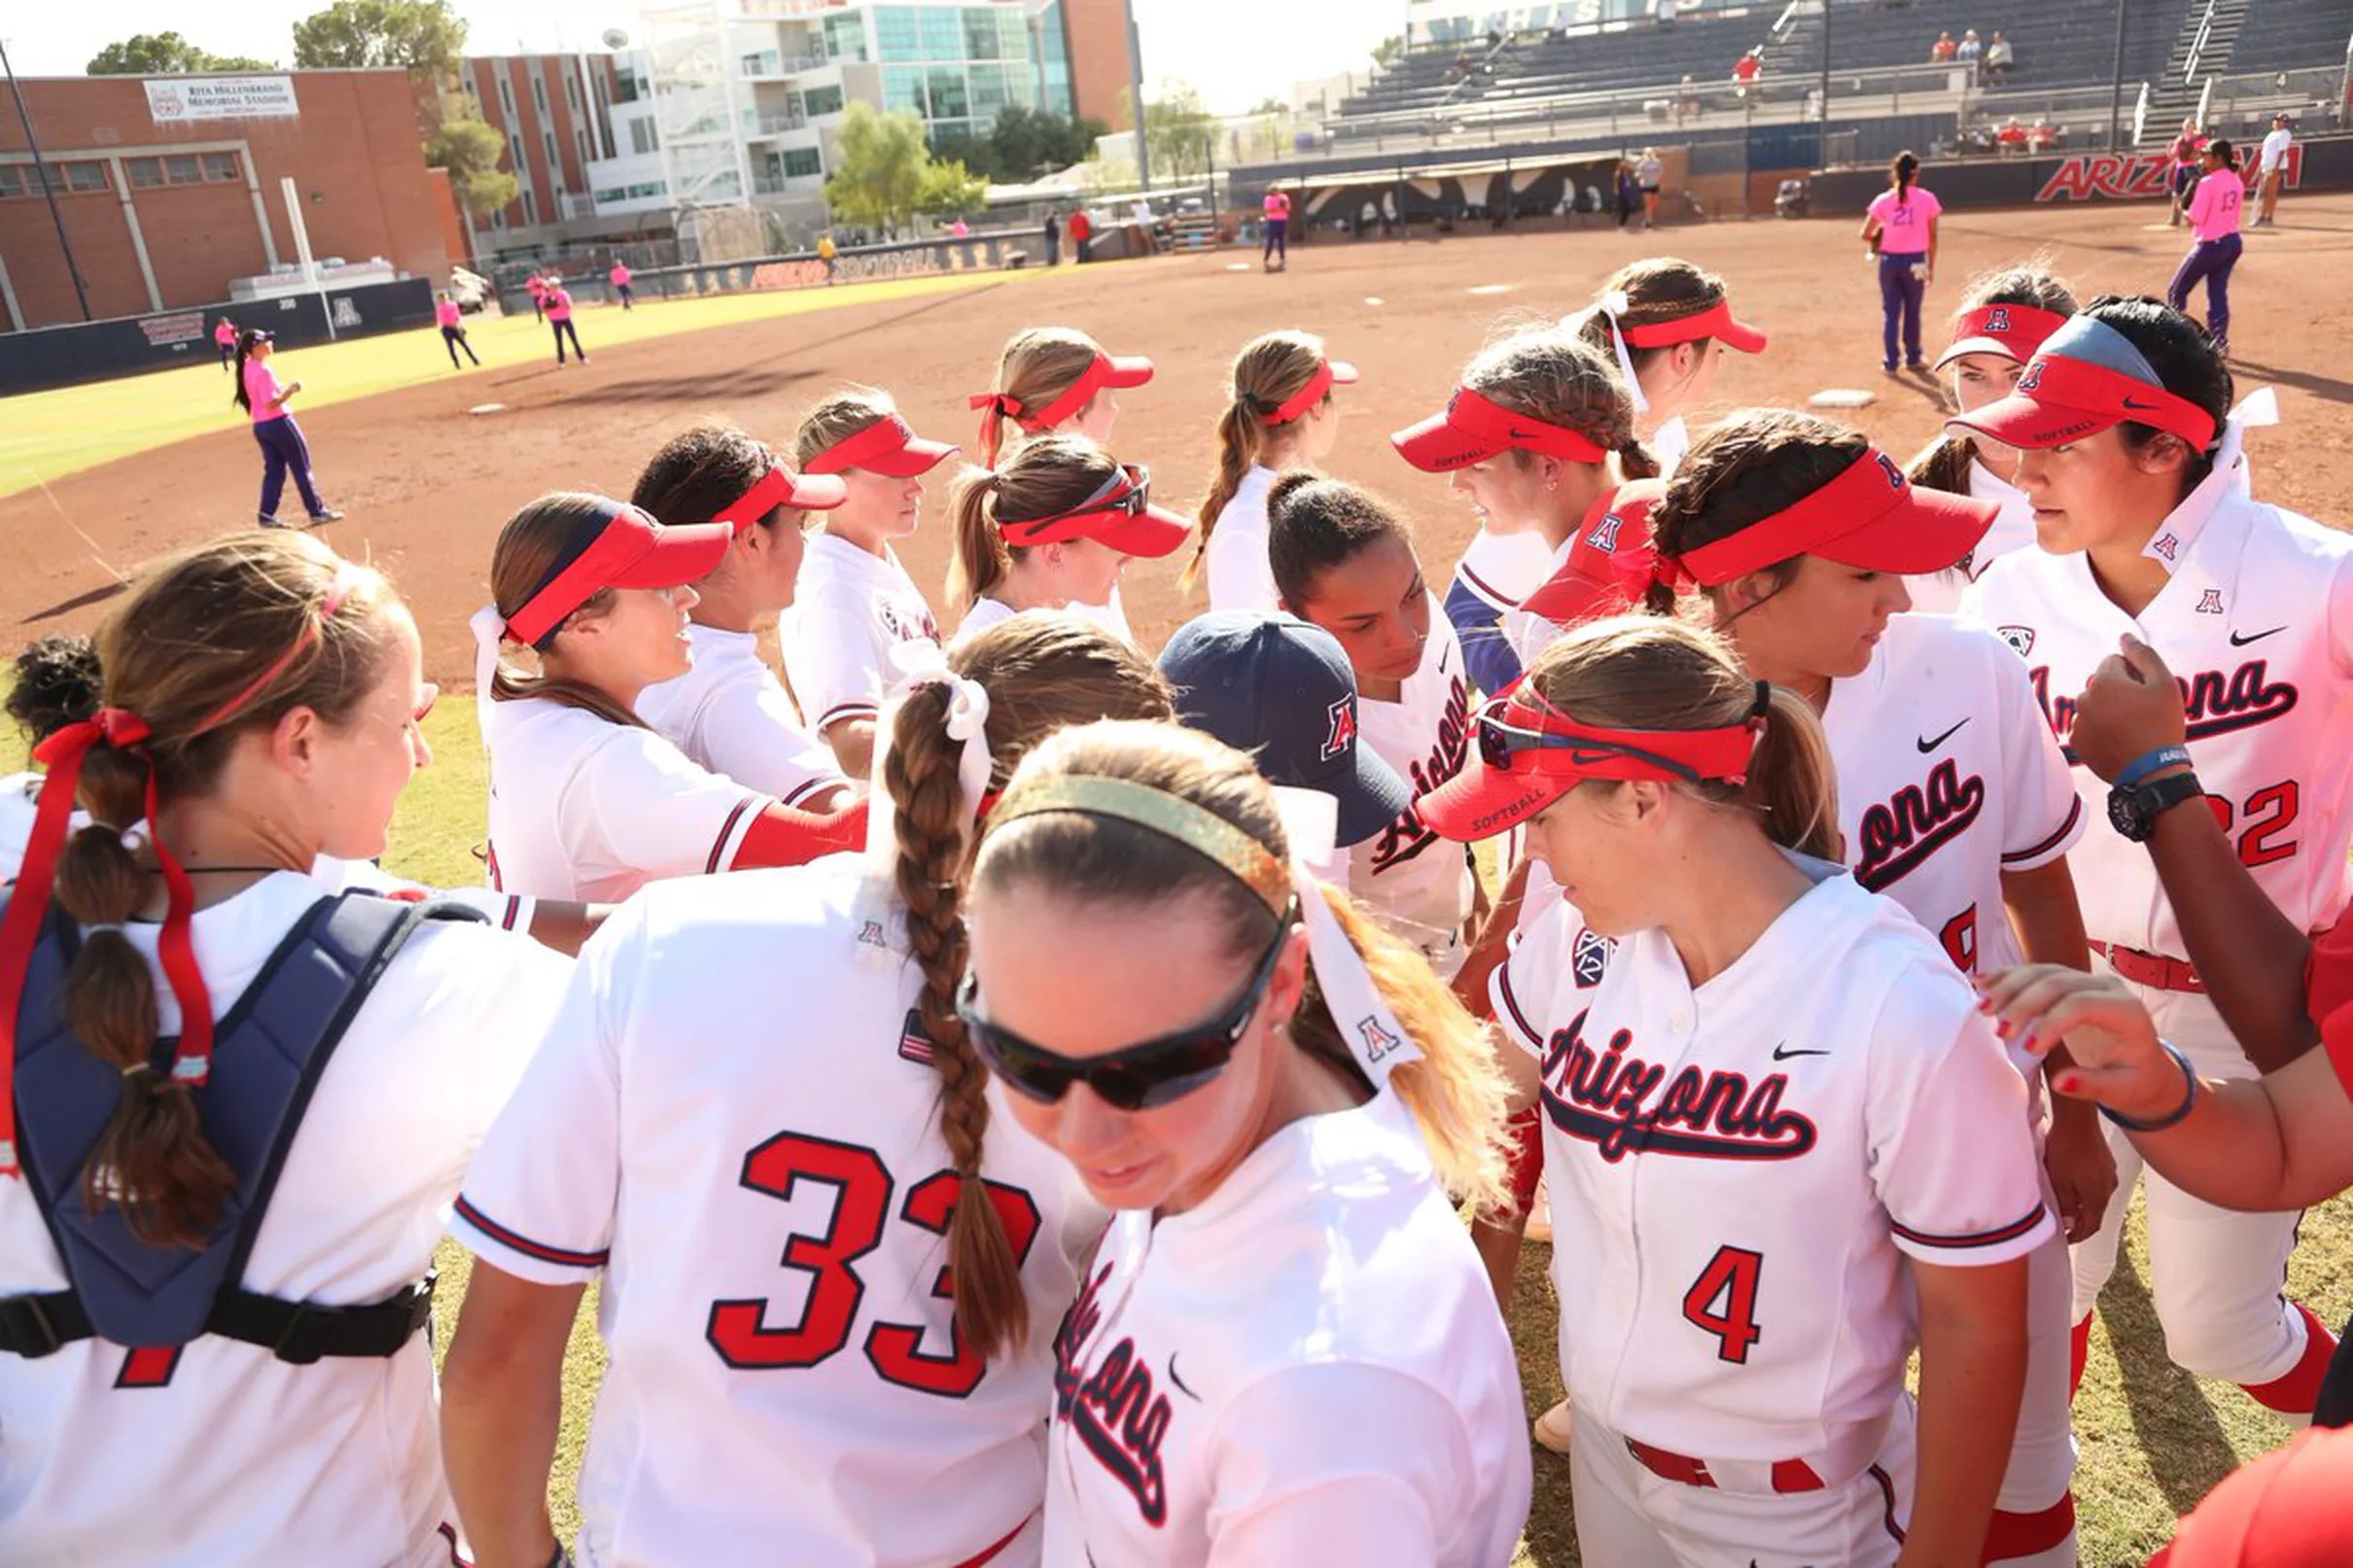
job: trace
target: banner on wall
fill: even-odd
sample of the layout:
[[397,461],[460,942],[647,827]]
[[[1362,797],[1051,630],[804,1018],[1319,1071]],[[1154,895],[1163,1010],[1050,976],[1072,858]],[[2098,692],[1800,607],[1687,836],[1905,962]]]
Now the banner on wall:
[[[2037,203],[2073,200],[2163,198],[2167,194],[2166,174],[2171,159],[2162,153],[2085,154],[2063,158],[2044,181],[2033,198]],[[2289,148],[2283,183],[2284,189],[2297,189],[2301,183],[2304,148],[2299,143]],[[2251,190],[2259,175],[2259,143],[2240,148],[2246,182]]]
[[288,75],[156,78],[144,80],[152,120],[159,125],[204,121],[289,118],[299,117],[292,76]]

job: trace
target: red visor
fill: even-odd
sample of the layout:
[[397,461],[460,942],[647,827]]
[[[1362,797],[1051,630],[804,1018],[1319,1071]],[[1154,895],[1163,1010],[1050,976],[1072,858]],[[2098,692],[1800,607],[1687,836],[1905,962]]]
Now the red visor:
[[726,525],[736,534],[751,526],[780,505],[814,511],[840,506],[847,499],[846,486],[837,478],[814,474],[798,475],[772,459],[770,470],[740,498],[715,515],[713,522]]
[[2019,304],[1993,304],[1963,312],[1954,323],[1952,343],[1934,364],[1939,370],[1962,356],[1981,353],[1998,356],[2021,365],[2030,361],[2043,342],[2070,318],[2059,313]]
[[1445,412],[1391,436],[1392,444],[1411,465],[1425,471],[1452,471],[1488,460],[1509,449],[1527,450],[1574,462],[1600,465],[1609,454],[1582,434],[1505,409],[1469,387],[1457,387]]
[[507,618],[506,637],[515,642],[539,647],[573,611],[601,590],[669,588],[699,581],[720,563],[735,533],[732,525],[720,522],[666,527],[637,507],[615,504],[615,510],[585,548],[551,574],[515,613]]
[[1468,842],[1492,837],[1527,820],[1586,781],[1743,782],[1764,722],[1771,687],[1759,681],[1755,706],[1741,724],[1718,729],[1676,731],[1626,730],[1581,724],[1526,691],[1486,704],[1475,716],[1470,750],[1457,776],[1418,799],[1415,810],[1427,826],[1450,840]]
[[1137,465],[1122,465],[1091,497],[1071,510],[1032,520],[996,519],[1001,536],[1009,546],[1028,547],[1087,538],[1130,556],[1157,558],[1172,554],[1189,535],[1190,525],[1184,518],[1149,504],[1149,471]]
[[811,458],[804,466],[808,474],[832,475],[854,468],[903,479],[924,473],[960,449],[954,444],[920,438],[902,417],[895,413],[884,416]]
[[1563,628],[1638,610],[1645,590],[1658,575],[1658,561],[1649,515],[1665,487],[1657,481],[1639,481],[1605,495],[1590,511],[1571,542],[1565,563],[1519,607],[1525,611]]
[[1295,421],[1317,406],[1335,385],[1354,385],[1359,379],[1356,368],[1345,362],[1319,361],[1317,369],[1303,389],[1264,417],[1264,423],[1271,427]]
[[1712,337],[1740,352],[1754,354],[1762,352],[1769,342],[1764,332],[1738,320],[1733,313],[1728,296],[1705,311],[1669,321],[1621,327],[1623,340],[1633,348],[1651,349]]
[[1042,406],[1032,410],[1007,393],[975,394],[969,401],[971,408],[992,410],[1012,419],[1033,434],[1052,430],[1081,410],[1103,388],[1127,389],[1148,384],[1155,372],[1151,360],[1141,357],[1116,357],[1098,352],[1089,366],[1064,393]]
[[1702,586],[1714,587],[1778,563],[1810,553],[1865,571],[1915,575],[1944,570],[1965,558],[1984,537],[1999,510],[1995,504],[1913,486],[1898,464],[1877,447],[1870,447],[1837,477],[1791,505],[1726,538],[1687,551],[1676,564]]
[[2193,403],[2137,377],[2086,361],[2059,356],[2037,355],[2011,395],[1949,422],[1950,427],[1983,435],[2014,448],[2045,449],[2081,439],[2128,421],[2174,434],[2201,454],[2211,448],[2217,429],[2213,416]]

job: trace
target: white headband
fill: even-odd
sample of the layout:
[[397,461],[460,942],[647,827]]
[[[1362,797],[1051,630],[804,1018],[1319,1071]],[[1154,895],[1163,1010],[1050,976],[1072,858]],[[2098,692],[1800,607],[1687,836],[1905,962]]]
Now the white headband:
[[1567,318],[1563,325],[1569,331],[1580,334],[1597,313],[1606,319],[1616,359],[1636,413],[1647,412],[1650,406],[1641,387],[1620,326],[1620,319],[1631,307],[1630,297],[1623,292],[1612,290],[1601,295],[1593,305]]
[[492,694],[506,624],[505,618],[493,604],[480,609],[470,617],[469,625],[475,643],[474,676],[477,721],[484,748],[489,746],[494,699]]
[[901,678],[891,689],[877,726],[870,781],[866,852],[869,872],[890,880],[897,863],[894,803],[884,781],[898,710],[915,690],[933,685],[945,688],[949,696],[944,727],[948,738],[963,743],[958,768],[962,826],[968,832],[986,792],[994,764],[985,735],[990,707],[988,692],[979,682],[953,672],[939,644],[927,639],[897,644],[889,655]]
[[1331,859],[1337,829],[1337,800],[1329,794],[1306,789],[1278,789],[1277,798],[1292,852],[1291,869],[1293,889],[1308,934],[1310,959],[1328,1010],[1360,1068],[1377,1089],[1385,1089],[1397,1064],[1422,1058],[1422,1052],[1386,1002],[1357,951],[1327,903],[1314,866]]

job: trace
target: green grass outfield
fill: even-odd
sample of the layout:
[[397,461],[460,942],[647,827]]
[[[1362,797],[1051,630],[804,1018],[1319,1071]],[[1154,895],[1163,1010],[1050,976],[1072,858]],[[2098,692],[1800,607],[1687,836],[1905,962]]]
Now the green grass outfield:
[[[169,370],[0,399],[0,498],[109,462],[236,425],[245,417],[229,401],[232,390],[208,338],[187,365]],[[531,319],[483,315],[467,318],[470,342],[484,366],[452,372],[436,327],[286,351],[286,376],[307,383],[294,406],[300,413],[404,388],[540,362],[548,356],[548,330]],[[590,352],[665,336],[853,305],[924,296],[1042,276],[1041,270],[957,273],[815,288],[641,302],[634,310],[585,305],[578,316]]]

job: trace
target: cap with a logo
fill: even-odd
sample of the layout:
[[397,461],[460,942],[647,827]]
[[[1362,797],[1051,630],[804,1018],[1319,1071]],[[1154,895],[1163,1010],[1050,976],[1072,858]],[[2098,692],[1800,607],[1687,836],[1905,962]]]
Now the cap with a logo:
[[807,472],[821,476],[856,469],[902,478],[923,474],[959,449],[955,444],[918,437],[902,416],[891,412],[812,457],[804,466]]
[[1715,587],[1784,561],[1812,554],[1864,571],[1914,575],[1948,569],[1967,557],[1986,534],[1999,510],[1997,504],[1913,485],[1899,464],[1877,446],[1868,446],[1843,471],[1784,508],[1722,538],[1658,562],[1663,577],[1686,577],[1701,587]]
[[1411,465],[1425,471],[1451,471],[1489,460],[1514,448],[1579,463],[1597,465],[1606,461],[1607,451],[1580,432],[1503,407],[1469,386],[1457,388],[1444,411],[1391,436],[1391,443]]
[[1179,627],[1161,655],[1158,668],[1174,688],[1178,720],[1255,756],[1261,773],[1273,785],[1312,788],[1336,798],[1339,845],[1361,843],[1403,815],[1413,802],[1409,785],[1358,736],[1358,694],[1347,653],[1329,632],[1291,616],[1231,610],[1205,614]]
[[601,590],[669,588],[699,581],[719,565],[735,534],[732,525],[721,522],[668,527],[634,505],[607,502],[610,509],[593,534],[582,534],[559,554],[520,608],[505,619],[505,636],[536,648],[554,634],[568,616]]
[[1633,481],[1607,494],[1595,504],[1571,540],[1563,565],[1521,604],[1522,611],[1564,627],[1639,610],[1645,589],[1655,576],[1655,547],[1649,514],[1666,489],[1662,480]]
[[1933,368],[1941,369],[1961,357],[1974,354],[1993,355],[2020,365],[2028,363],[2044,342],[2071,318],[2066,314],[2021,304],[1988,304],[1964,311],[1955,319],[1951,343],[1936,361]]
[[2203,408],[2166,390],[2159,373],[2128,337],[2095,317],[2078,314],[2054,331],[2042,343],[2011,395],[1948,421],[1949,428],[1981,435],[2015,448],[2044,449],[2079,440],[2128,421],[2174,434],[2201,454],[2212,448],[2219,422]]

